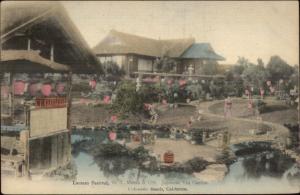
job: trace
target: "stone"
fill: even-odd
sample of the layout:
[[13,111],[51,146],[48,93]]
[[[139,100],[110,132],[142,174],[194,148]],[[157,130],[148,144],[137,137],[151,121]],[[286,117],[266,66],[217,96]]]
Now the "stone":
[[223,180],[228,170],[228,169],[225,164],[214,164],[207,166],[206,169],[198,173],[196,172],[193,173],[193,175],[201,181],[207,183],[218,182]]

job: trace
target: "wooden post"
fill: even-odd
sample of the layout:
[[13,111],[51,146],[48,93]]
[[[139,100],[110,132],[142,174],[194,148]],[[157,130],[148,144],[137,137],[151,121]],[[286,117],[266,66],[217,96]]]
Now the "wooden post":
[[31,50],[31,39],[29,37],[27,40],[27,50]]
[[68,140],[69,152],[68,152],[69,154],[68,159],[72,158],[71,157],[71,114],[72,98],[72,93],[71,95],[72,89],[72,72],[69,72],[68,77],[68,84],[67,101],[67,129],[69,130],[68,135]]
[[204,145],[206,141],[206,137],[208,133],[205,131],[203,131],[202,138],[202,142]]
[[10,114],[12,125],[14,122],[14,79],[13,81],[14,74],[12,73],[10,73],[10,86],[11,84],[9,98],[10,98],[9,101],[10,110]]
[[69,72],[68,77],[68,84],[67,99],[67,129],[70,130],[71,130],[71,116],[70,118],[71,114],[72,98],[72,93],[71,95],[72,87],[72,72]]
[[24,167],[23,172],[24,176],[28,178],[30,177],[30,173],[29,158],[30,153],[29,150],[29,130],[25,130],[21,131],[20,135],[20,139],[23,145],[24,149],[24,164],[23,169]]
[[50,50],[50,60],[53,61],[54,61],[54,45],[52,42]]

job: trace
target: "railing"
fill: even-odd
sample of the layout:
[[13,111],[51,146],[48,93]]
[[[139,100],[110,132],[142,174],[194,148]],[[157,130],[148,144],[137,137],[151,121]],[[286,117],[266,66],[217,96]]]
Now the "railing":
[[66,107],[67,104],[66,97],[45,97],[41,98],[36,98],[35,105],[36,108],[59,108]]
[[194,74],[190,75],[186,74],[167,73],[160,73],[144,72],[133,72],[134,75],[146,75],[155,76],[172,77],[192,77],[209,78],[224,78],[224,76],[222,75],[217,74],[215,75],[204,75]]

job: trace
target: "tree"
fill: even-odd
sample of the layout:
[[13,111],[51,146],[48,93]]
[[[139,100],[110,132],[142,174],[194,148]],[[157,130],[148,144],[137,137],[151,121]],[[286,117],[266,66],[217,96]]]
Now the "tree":
[[299,65],[294,65],[293,69],[294,69],[293,73],[290,78],[290,81],[293,86],[298,86],[299,84]]
[[264,63],[262,59],[260,58],[258,58],[257,61],[257,65],[259,66],[263,66],[264,68]]
[[118,111],[123,114],[132,113],[139,113],[143,111],[144,95],[136,91],[136,86],[134,82],[130,81],[122,81],[118,86],[116,90],[116,98],[112,106],[114,110]]
[[275,82],[281,79],[289,79],[289,78],[293,73],[293,67],[288,64],[280,57],[276,55],[275,56],[271,56],[271,57],[267,65],[267,69],[270,73],[270,79],[274,82]]
[[249,61],[249,60],[244,57],[240,57],[239,55],[238,60],[234,66],[232,67],[231,67],[230,71],[235,75],[241,75],[246,68],[251,65],[254,65],[250,62]]
[[257,65],[249,65],[244,71],[242,75],[243,81],[244,79],[244,84],[248,86],[252,86],[256,89],[254,90],[258,92],[259,88],[264,87],[265,84],[267,79],[269,78],[269,74],[267,70],[263,67],[265,66]]

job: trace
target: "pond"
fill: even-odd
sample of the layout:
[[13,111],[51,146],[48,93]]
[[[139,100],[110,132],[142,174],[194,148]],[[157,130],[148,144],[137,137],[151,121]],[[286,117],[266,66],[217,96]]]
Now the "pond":
[[[234,193],[249,192],[247,193],[263,192],[267,193],[294,192],[300,190],[300,178],[289,179],[288,175],[300,171],[296,166],[294,160],[278,151],[272,149],[269,143],[246,143],[234,145],[230,148],[237,154],[237,161],[229,166],[229,171],[223,181],[207,184],[201,182],[193,176],[188,174],[171,172],[167,173],[149,173],[138,169],[137,163],[133,160],[125,157],[119,158],[108,158],[98,157],[96,159],[84,152],[77,153],[74,158],[78,171],[77,180],[93,179],[98,180],[107,181],[120,184],[143,184],[157,187],[164,185],[188,186],[192,190],[197,190],[194,192],[215,193]],[[77,135],[74,139],[83,139],[81,136]]]

